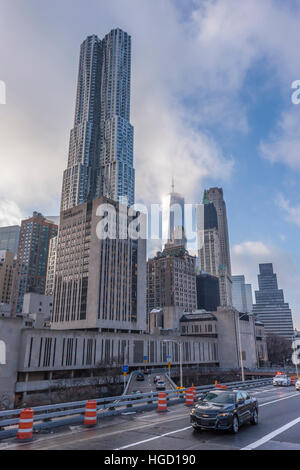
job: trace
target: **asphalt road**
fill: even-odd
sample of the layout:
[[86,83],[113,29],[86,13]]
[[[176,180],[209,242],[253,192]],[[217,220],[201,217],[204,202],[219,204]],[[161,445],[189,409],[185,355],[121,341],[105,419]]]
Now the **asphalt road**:
[[137,381],[136,376],[134,376],[130,385],[128,392],[128,394],[135,393],[133,392],[138,391],[142,393],[152,392],[156,392],[156,386],[153,380],[156,375],[160,375],[160,376],[164,381],[166,385],[166,389],[170,390],[172,389],[167,378],[166,378],[165,374],[161,373],[153,373],[155,374],[144,375],[145,380],[143,381]]
[[26,444],[16,444],[14,440],[0,444],[0,450],[5,449],[14,450],[18,449],[27,450],[131,450],[191,450],[220,450],[233,449],[296,450],[300,450],[300,393],[296,391],[294,387],[284,388],[275,388],[271,386],[256,389],[251,392],[259,400],[259,424],[255,426],[248,424],[242,427],[236,436],[226,432],[195,432],[191,427],[189,417],[189,410],[183,404],[172,406],[167,413],[160,414],[155,411],[125,415],[103,420],[96,428],[86,430],[79,426],[74,428],[50,435],[43,435],[36,437],[34,442]]

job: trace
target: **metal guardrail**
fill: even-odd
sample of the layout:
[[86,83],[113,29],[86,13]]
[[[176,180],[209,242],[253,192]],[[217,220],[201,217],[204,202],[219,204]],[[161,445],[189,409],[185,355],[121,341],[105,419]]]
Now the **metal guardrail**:
[[[78,401],[69,403],[57,404],[33,407],[34,415],[34,432],[39,432],[45,430],[62,426],[75,425],[83,424],[84,418],[85,408],[87,401]],[[134,412],[151,410],[157,407],[158,397],[158,392],[150,392],[138,394],[124,395],[116,397],[111,397],[96,399],[97,405],[97,419],[99,420],[104,417],[124,414],[129,411]],[[16,436],[21,409],[13,409],[0,412],[0,440]],[[260,379],[258,380],[249,380],[245,382],[238,382],[222,383],[229,389],[247,389],[255,387],[267,385],[272,383],[272,379]],[[178,390],[166,390],[168,406],[184,402],[184,394]],[[214,389],[216,385],[206,385],[196,387],[196,395]]]

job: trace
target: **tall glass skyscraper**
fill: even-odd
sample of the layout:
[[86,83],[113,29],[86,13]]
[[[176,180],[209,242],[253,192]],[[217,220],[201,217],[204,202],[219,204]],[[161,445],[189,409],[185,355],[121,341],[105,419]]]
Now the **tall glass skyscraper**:
[[162,236],[163,240],[169,244],[177,245],[186,247],[185,226],[185,201],[183,196],[175,191],[174,184],[174,180],[173,178],[172,187],[172,191],[168,195],[163,198],[162,203]]
[[69,148],[68,165],[64,173],[61,206],[61,210],[67,210],[97,197],[104,196],[117,201],[123,201],[127,198],[129,206],[134,204],[135,194],[135,172],[133,165],[134,130],[130,122],[131,51],[131,36],[119,29],[114,29],[101,40],[95,35],[90,36],[81,44],[74,126],[71,131]]
[[258,276],[259,291],[255,291],[256,302],[253,306],[253,313],[264,323],[266,334],[274,334],[282,336],[288,339],[293,339],[294,333],[292,314],[288,303],[285,303],[283,291],[278,289],[277,276],[273,271],[273,265],[270,263],[259,265],[260,273]]
[[20,227],[18,226],[9,226],[7,227],[0,227],[0,250],[8,250],[14,253],[15,257],[17,255],[18,247],[20,232]]
[[220,301],[222,306],[232,306],[232,283],[230,253],[226,204],[223,197],[223,188],[211,188],[204,191],[203,200],[203,205],[198,205],[197,212],[197,228],[198,248],[199,264],[200,270],[204,271],[219,278],[220,294]]
[[45,293],[46,280],[48,257],[49,245],[51,238],[57,235],[58,226],[51,221],[47,220],[41,213],[34,212],[32,217],[22,221],[18,249],[16,271],[13,288],[12,297],[12,310],[13,314],[22,313],[23,302],[25,293],[32,291],[34,289],[41,294]]

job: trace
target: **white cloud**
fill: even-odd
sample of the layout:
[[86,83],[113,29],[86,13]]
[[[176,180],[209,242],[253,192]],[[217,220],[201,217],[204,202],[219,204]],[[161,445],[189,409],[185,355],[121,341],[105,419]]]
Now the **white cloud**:
[[295,263],[290,254],[271,244],[260,241],[249,241],[249,240],[233,246],[231,251],[232,263],[232,268],[233,274],[237,275],[244,274],[247,282],[251,283],[254,289],[258,289],[257,275],[259,272],[259,264],[266,263],[273,263],[274,271],[277,275],[278,285],[284,291],[285,301],[289,303],[292,310],[295,326],[300,327],[300,292],[299,288],[300,282],[300,272],[299,268]]
[[242,255],[246,253],[251,255],[262,256],[269,256],[271,252],[270,251],[270,250],[263,242],[259,241],[245,241],[244,243],[238,244],[233,247],[233,252],[237,255]]
[[279,195],[278,200],[278,205],[285,211],[286,215],[286,220],[297,225],[299,228],[300,226],[300,205],[295,206],[291,206],[290,202],[282,195]]
[[262,156],[273,163],[277,162],[285,164],[293,169],[298,170],[300,169],[300,138],[299,134],[300,122],[300,107],[291,104],[291,109],[283,113],[276,132],[272,133],[266,141],[261,142],[260,149]]
[[[299,8],[289,2],[281,3],[274,0],[243,2],[236,0],[197,0],[185,5],[187,11],[183,21],[175,2],[168,0],[147,0],[90,0],[88,10],[82,0],[53,0],[50,5],[40,2],[14,0],[15,2],[4,1],[0,21],[0,42],[11,46],[3,50],[2,61],[3,78],[7,84],[8,104],[0,109],[0,165],[4,170],[0,176],[0,197],[15,201],[26,213],[33,208],[52,213],[58,212],[62,173],[67,161],[68,134],[71,127],[75,100],[75,87],[80,42],[88,34],[95,33],[102,37],[112,27],[120,26],[131,34],[133,41],[132,98],[132,121],[135,126],[135,162],[137,178],[136,191],[138,199],[150,202],[159,200],[161,195],[169,189],[171,178],[174,173],[177,189],[191,199],[197,199],[207,179],[218,184],[229,178],[233,170],[234,156],[225,155],[212,136],[204,130],[208,124],[232,131],[248,132],[247,108],[239,99],[247,74],[253,65],[263,59],[283,85],[298,76],[299,51],[291,45],[298,43],[300,38],[299,22],[300,16]],[[281,150],[296,166],[298,142],[296,138],[289,151]],[[276,150],[265,147],[265,153],[275,156]],[[16,28],[10,28],[13,21]]]
[[15,202],[6,200],[0,200],[0,226],[19,225],[23,216],[22,212]]

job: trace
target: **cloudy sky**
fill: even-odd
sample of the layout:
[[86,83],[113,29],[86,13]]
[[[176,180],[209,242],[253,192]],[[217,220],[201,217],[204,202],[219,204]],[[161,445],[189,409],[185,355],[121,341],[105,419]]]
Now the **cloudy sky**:
[[137,175],[136,189],[138,201],[159,202],[162,194],[168,191],[174,173],[176,190],[184,194],[188,202],[200,202],[204,187],[223,186],[227,205],[234,274],[245,274],[247,281],[257,286],[258,262],[273,262],[282,288],[293,309],[296,324],[300,329],[300,199],[299,188],[300,156],[300,107],[291,103],[291,83],[300,78],[300,2],[276,0],[107,0],[0,0],[0,80],[5,81],[7,89],[7,104],[0,107],[0,226],[16,223],[36,210],[52,216],[58,213],[63,170],[66,165],[69,134],[73,121],[79,48],[86,35],[95,34],[102,38],[111,28],[120,27],[133,36],[132,88],[132,122],[135,127],[135,163]]

